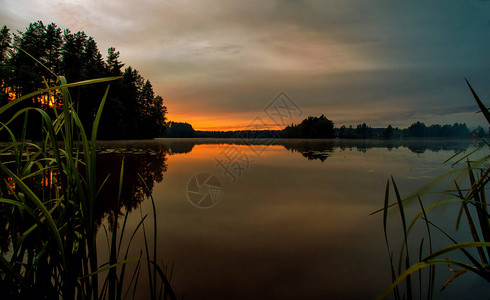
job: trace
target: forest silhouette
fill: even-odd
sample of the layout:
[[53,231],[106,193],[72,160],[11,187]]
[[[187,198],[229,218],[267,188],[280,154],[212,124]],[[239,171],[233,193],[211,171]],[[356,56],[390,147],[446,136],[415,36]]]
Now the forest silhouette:
[[[166,110],[161,96],[155,95],[151,82],[143,77],[138,71],[130,66],[123,69],[125,64],[119,59],[119,52],[113,47],[109,48],[105,60],[99,50],[96,41],[81,31],[74,33],[67,29],[63,31],[53,23],[45,26],[41,20],[29,25],[25,31],[12,34],[5,25],[0,31],[0,107],[22,95],[56,84],[55,78],[46,68],[57,74],[64,75],[69,83],[102,77],[121,76],[121,79],[112,83],[97,136],[101,139],[137,139],[160,137],[165,130]],[[91,132],[91,126],[105,89],[104,85],[92,85],[88,86],[69,88],[76,111],[87,131]],[[32,105],[54,115],[53,109],[61,109],[60,95],[46,95],[34,98],[32,103],[19,104],[19,110],[25,106]],[[15,133],[22,129],[24,123],[20,120],[9,125]],[[36,125],[40,129],[41,119],[29,115],[28,125]],[[40,139],[42,132],[29,132],[31,139]],[[10,119],[11,115],[4,115],[0,121],[4,123]]]

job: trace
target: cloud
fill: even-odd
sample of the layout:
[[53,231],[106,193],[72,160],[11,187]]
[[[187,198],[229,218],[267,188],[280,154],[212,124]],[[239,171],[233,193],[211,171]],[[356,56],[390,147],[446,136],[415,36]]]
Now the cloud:
[[184,116],[204,113],[211,118],[223,120],[219,115],[236,116],[238,112],[242,117],[257,115],[278,92],[283,91],[295,98],[305,112],[312,114],[330,114],[338,123],[353,122],[365,118],[378,125],[394,120],[401,124],[409,124],[417,117],[453,114],[451,108],[464,108],[472,101],[462,78],[469,77],[484,96],[490,96],[486,83],[490,75],[488,16],[490,12],[490,4],[486,1],[447,1],[440,3],[419,0],[410,2],[349,0],[319,1],[310,0],[296,1],[265,0],[237,1],[209,0],[142,0],[118,1],[114,0],[58,1],[2,0],[1,18],[10,27],[21,29],[37,19],[56,23],[63,28],[69,27],[73,31],[82,30],[95,37],[103,53],[111,45],[121,52],[121,59],[138,70],[153,83],[157,93],[163,96],[170,112],[169,117],[182,120]]

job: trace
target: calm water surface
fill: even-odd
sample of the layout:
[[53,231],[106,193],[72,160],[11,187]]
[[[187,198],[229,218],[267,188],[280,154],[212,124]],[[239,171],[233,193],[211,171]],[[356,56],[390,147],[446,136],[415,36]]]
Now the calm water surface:
[[[207,140],[157,140],[149,142],[106,143],[104,147],[110,149],[124,148],[140,154],[126,154],[129,174],[134,179],[127,181],[128,194],[136,195],[144,213],[150,212],[151,203],[145,199],[141,188],[131,188],[131,184],[139,185],[133,174],[144,172],[144,178],[150,185],[155,200],[158,226],[158,255],[169,265],[173,263],[172,285],[177,294],[185,299],[372,299],[390,284],[389,262],[382,227],[382,214],[369,215],[383,205],[386,182],[392,174],[402,194],[407,196],[417,191],[440,174],[451,170],[450,165],[441,163],[457,151],[467,146],[468,142],[397,142],[387,143],[379,141],[307,141],[303,140],[277,141],[269,145],[214,144]],[[438,297],[442,299],[475,299],[490,293],[489,284],[468,275],[469,281],[464,285],[457,282]],[[390,225],[394,246],[398,250],[401,231],[397,215],[392,213]],[[431,218],[446,227],[444,220],[456,217],[450,208],[433,214]],[[122,154],[107,153],[99,155],[106,163],[117,166]],[[216,176],[207,183],[222,188],[209,190],[209,186],[196,187],[195,183],[211,175]],[[136,226],[141,214],[136,208],[131,214],[130,228]],[[452,274],[442,266],[439,281],[443,281]],[[434,194],[424,198],[428,204],[445,196]],[[154,153],[144,154],[136,149],[154,149]],[[417,202],[408,205],[408,211],[418,209]],[[195,195],[202,196],[203,201],[196,206]],[[144,243],[140,237],[134,244],[139,248]],[[137,206],[128,199],[128,208]],[[138,297],[146,298],[142,288]]]

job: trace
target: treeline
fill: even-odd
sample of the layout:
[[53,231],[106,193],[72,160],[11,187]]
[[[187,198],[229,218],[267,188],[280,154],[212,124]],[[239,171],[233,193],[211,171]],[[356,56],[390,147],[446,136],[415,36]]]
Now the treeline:
[[335,138],[334,123],[328,119],[322,114],[320,117],[314,117],[310,116],[302,121],[300,124],[287,126],[282,132],[282,137],[287,138]]
[[281,137],[281,131],[277,130],[236,130],[234,131],[196,131],[195,137],[202,138],[235,138],[242,139],[246,141],[253,141],[257,139],[273,139]]
[[366,125],[365,123],[357,125],[357,128],[343,126],[336,130],[336,136],[340,138],[362,139],[377,138],[385,139],[414,138],[449,138],[478,137],[486,136],[484,129],[480,127],[472,131],[470,131],[465,123],[455,123],[452,125],[448,124],[444,125],[435,124],[428,126],[421,122],[417,122],[406,128],[402,129],[393,127],[390,125],[385,128],[373,128]]
[[470,132],[465,123],[455,123],[452,125],[441,125],[437,124],[428,126],[420,122],[413,123],[410,127],[403,129],[395,128],[390,125],[385,128],[372,128],[365,123],[359,124],[355,127],[351,126],[342,126],[339,128],[334,128],[334,123],[322,114],[319,118],[310,116],[303,120],[300,124],[287,126],[281,133],[281,137],[288,138],[303,138],[308,139],[315,138],[332,138],[337,137],[343,139],[373,139],[416,138],[449,138],[473,136],[477,137],[481,137],[485,135],[483,128],[479,127],[476,131]]
[[[81,31],[74,33],[67,29],[63,31],[53,23],[46,25],[39,21],[29,25],[25,31],[14,34],[5,26],[0,30],[0,105],[4,105],[15,98],[46,87],[46,83],[50,85],[55,85],[55,77],[40,64],[35,62],[29,55],[38,60],[57,75],[65,76],[69,83],[91,79],[114,76],[122,76],[122,79],[112,82],[99,128],[98,139],[137,139],[158,137],[164,133],[166,108],[163,104],[162,97],[155,95],[150,81],[145,79],[138,71],[129,66],[123,70],[124,63],[119,59],[119,52],[110,47],[105,58],[101,54],[94,39]],[[92,122],[106,88],[105,83],[83,87],[70,88],[70,93],[74,103],[74,107],[86,129],[90,132]],[[32,106],[43,109],[54,115],[52,108],[61,109],[61,104],[56,95],[50,98],[45,95],[34,99],[32,103],[19,104],[18,109],[28,106]],[[23,124],[12,124],[12,129],[19,130]],[[32,123],[39,122],[33,115],[27,121]],[[31,133],[31,138],[39,138],[40,133]],[[3,115],[0,121],[5,122],[9,116]]]
[[248,140],[258,138],[276,138],[281,136],[281,131],[267,130],[247,130],[225,131],[206,131],[194,130],[191,124],[184,122],[178,122],[168,121],[166,127],[166,132],[160,137],[167,138],[239,138]]
[[281,130],[273,131],[275,130],[249,131],[245,130],[231,131],[195,131],[190,124],[186,123],[169,122],[167,133],[164,137],[172,137],[176,138],[180,137],[219,138],[244,138],[249,140],[253,138],[287,138],[320,139],[336,138],[347,139],[391,139],[414,138],[454,138],[477,137],[483,137],[487,135],[481,126],[471,132],[465,123],[458,123],[442,125],[436,124],[428,126],[421,122],[417,122],[405,129],[395,128],[390,125],[385,128],[374,128],[369,126],[365,123],[359,124],[355,127],[351,126],[342,126],[339,128],[334,128],[334,123],[323,115],[319,117],[309,116],[298,124],[292,124]]
[[[466,136],[470,134],[470,132],[466,125],[467,124],[455,123],[452,125],[447,124],[445,125],[440,125],[438,124],[427,126],[423,123],[417,122],[410,126],[407,130],[407,135],[415,137],[455,137]],[[481,137],[485,135],[483,128],[479,127],[476,131],[472,132],[473,135],[477,135]]]
[[169,121],[166,125],[166,130],[162,137],[171,138],[191,138],[195,137],[195,131],[191,125],[187,123],[185,123]]

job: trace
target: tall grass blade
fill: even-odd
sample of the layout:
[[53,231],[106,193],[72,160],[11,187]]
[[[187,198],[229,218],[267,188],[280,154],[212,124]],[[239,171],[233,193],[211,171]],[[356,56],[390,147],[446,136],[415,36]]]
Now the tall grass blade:
[[[127,259],[130,247],[134,237],[138,231],[147,217],[149,215],[144,215],[140,220],[133,232],[128,243],[124,257],[124,259]],[[121,269],[120,276],[120,280],[118,284],[118,295],[121,295],[124,280],[125,272],[126,265],[123,265]],[[128,214],[128,212],[125,213]],[[140,256],[141,258],[141,253]],[[133,276],[134,278],[134,273]]]
[[13,282],[11,283],[16,284],[16,283],[24,290],[28,290],[28,288],[24,280],[19,274],[6,259],[2,256],[0,256],[0,267],[5,273],[6,278],[4,279],[15,279],[11,281]]
[[438,250],[433,253],[423,260],[427,260],[433,257],[436,257],[447,252],[446,249],[453,251],[458,249],[462,251],[467,258],[474,264],[475,273],[476,273],[487,280],[490,280],[490,274],[485,274],[485,268],[464,248],[473,247],[480,247],[485,245],[484,242],[473,242],[459,243],[442,229],[436,225],[429,221],[426,221],[431,225],[447,237],[455,244]]
[[140,260],[140,258],[136,257],[135,257],[120,261],[114,264],[111,264],[107,266],[99,268],[98,270],[94,272],[81,277],[81,279],[90,277],[96,274],[110,270],[122,265],[132,262]]
[[[474,241],[476,242],[480,242],[480,239],[476,230],[476,228],[472,217],[470,213],[467,205],[465,201],[462,201],[462,207],[467,219],[469,229]],[[482,264],[488,264],[487,258],[486,257],[483,251],[483,248],[477,246],[477,250],[479,254]],[[455,182],[456,187],[458,191],[459,197],[464,200],[464,198],[460,188],[459,189],[459,185]]]
[[490,123],[490,112],[489,112],[487,107],[483,104],[479,97],[476,93],[473,88],[470,84],[466,78],[465,79],[465,80],[467,84],[470,89],[473,96],[479,107],[481,112],[482,112],[488,123]]
[[[133,299],[137,298],[135,297],[136,293],[136,289],[140,273],[141,267],[137,269],[135,283],[133,289],[132,299]],[[142,251],[140,251],[140,257],[142,257]]]
[[[432,259],[447,253],[457,250],[464,250],[467,248],[486,247],[490,246],[490,242],[463,242],[461,243],[457,243],[440,249],[427,256],[422,260],[424,261],[428,261]],[[481,270],[479,271],[484,271],[484,268],[473,260],[472,259],[472,263],[475,264],[476,269]],[[490,277],[488,276],[483,276],[481,277],[485,278],[490,281]],[[466,253],[468,253],[467,250]]]
[[[138,262],[126,292],[127,296],[132,286],[134,294],[141,270],[141,257],[128,258],[129,248],[139,228],[143,226],[152,299],[156,296],[157,276],[161,277],[165,292],[175,298],[165,274],[156,263],[156,240],[157,232],[155,203],[151,196],[154,222],[153,258],[151,260],[144,222],[147,216],[142,217],[130,238],[122,261],[120,258],[124,233],[129,211],[127,209],[121,232],[118,232],[119,206],[113,209],[112,236],[109,240],[106,225],[101,225],[106,233],[110,254],[108,262],[100,266],[97,261],[97,242],[98,222],[95,218],[96,201],[108,178],[99,186],[96,169],[97,133],[105,104],[108,98],[109,86],[105,89],[88,137],[68,89],[113,81],[122,76],[111,77],[68,83],[64,76],[58,76],[30,54],[19,49],[56,77],[56,83],[52,87],[44,77],[44,88],[13,100],[0,108],[0,116],[9,115],[6,123],[0,123],[0,129],[7,133],[12,141],[10,145],[0,151],[4,153],[12,152],[10,161],[0,163],[0,204],[14,216],[7,216],[10,225],[7,229],[11,239],[11,250],[7,256],[0,257],[0,268],[3,275],[8,274],[8,281],[14,286],[12,290],[22,298],[41,286],[46,293],[43,297],[57,299],[96,299],[100,298],[121,299],[125,272],[127,263]],[[42,109],[29,106],[30,99],[47,93],[50,98],[61,95],[62,106],[53,107],[53,111],[49,113]],[[39,145],[27,142],[32,113],[41,117],[41,141]],[[9,125],[22,117],[24,125],[19,137],[15,136]],[[117,202],[121,202],[124,170],[124,159],[121,168]],[[99,276],[106,272],[105,279],[100,280],[101,286],[99,290]],[[13,108],[20,107],[26,105],[10,113]]]
[[453,166],[462,161],[468,158],[475,153],[481,150],[486,145],[482,145],[478,147],[472,151],[463,156],[451,164],[451,166]]
[[[389,179],[386,184],[385,195],[384,207],[383,214],[383,227],[385,239],[385,241],[387,248],[390,260],[391,274],[393,283],[396,279],[396,277],[395,268],[393,262],[393,252],[391,251],[389,242],[388,238],[387,227],[388,211],[390,183]],[[395,299],[400,299],[399,291],[398,287],[395,287],[394,292]]]
[[82,86],[118,80],[123,77],[119,76],[114,76],[116,77],[111,77],[96,79],[82,81],[74,83],[69,83],[51,87],[32,92],[28,94],[18,98],[6,104],[0,108],[0,115],[6,111],[15,105],[26,100],[42,94],[47,93],[51,91],[58,90],[65,88],[77,87]]
[[[401,196],[400,197],[399,191],[393,177],[391,177],[399,209],[402,222],[403,230],[404,242],[406,254],[405,261],[405,266],[407,270],[410,266],[410,263],[408,245],[407,227],[404,209]],[[409,274],[406,279],[407,291],[407,299],[410,300],[412,299],[412,295],[411,278]],[[402,255],[403,254],[401,254],[400,259]]]
[[[121,194],[123,184],[124,170],[124,157],[121,163],[119,183],[118,190],[117,203],[115,207],[112,212],[113,212],[113,217],[112,236],[110,256],[110,264],[115,264],[118,259],[117,255],[118,253],[116,249],[117,245],[117,229]],[[112,300],[116,299],[117,289],[117,270],[114,268],[109,271],[109,299]],[[103,104],[102,102],[101,106],[102,108]]]
[[0,169],[10,177],[11,177],[16,184],[29,198],[37,208],[41,211],[42,215],[46,218],[48,227],[50,228],[50,232],[58,246],[58,249],[60,253],[63,264],[66,268],[66,263],[64,249],[60,234],[56,225],[52,217],[47,209],[42,202],[26,184],[12,172],[2,164],[0,164]]
[[[144,223],[142,223],[143,235],[144,239],[145,251],[147,259],[146,258],[147,263],[147,267],[148,277],[151,299],[155,299],[155,292],[153,284],[153,279],[152,275],[150,259],[148,242],[146,231]],[[140,207],[140,213],[142,219],[142,213]]]
[[[431,232],[429,225],[428,218],[424,206],[420,197],[418,197],[419,204],[421,208],[421,210],[423,214],[423,219],[425,222],[428,237],[429,241],[429,249],[431,255],[433,252],[433,244]],[[432,300],[433,296],[435,280],[435,266],[431,266],[429,269],[429,278],[428,293],[427,298]],[[421,256],[422,252],[420,252]],[[420,283],[420,287],[422,286]],[[418,260],[421,261],[421,259]]]
[[[419,195],[424,194],[429,192],[431,188],[435,186],[438,183],[444,180],[445,179],[450,178],[455,175],[467,174],[467,172],[466,168],[462,169],[454,169],[440,175],[439,175],[429,183],[414,193],[402,199],[402,202],[406,202],[417,198],[418,196]],[[385,209],[382,207],[370,213],[369,215],[373,215],[381,212]],[[389,208],[398,205],[398,202],[395,202],[388,205]]]
[[446,289],[452,282],[461,276],[467,273],[468,271],[469,270],[463,268],[453,272],[456,274],[454,274],[445,282],[440,291],[442,291]]
[[421,269],[428,267],[442,264],[445,265],[449,264],[465,268],[473,272],[475,268],[469,265],[457,261],[449,260],[451,261],[445,260],[426,260],[428,261],[423,260],[423,261],[413,265],[399,275],[395,282],[394,282],[384,291],[376,299],[380,300],[382,299],[386,299],[396,286],[400,285],[405,279],[413,273]]
[[[141,265],[142,252],[140,250],[139,260],[137,261],[137,265],[134,272],[133,271],[133,275],[130,281],[125,294],[124,295],[123,299],[126,299],[127,296],[130,291],[133,284],[134,284],[135,288],[137,284],[137,277],[139,276]],[[135,296],[133,293],[133,298],[134,300]],[[125,267],[125,265],[122,266]],[[123,295],[121,294],[120,294],[118,295]]]
[[[477,214],[483,239],[490,242],[490,227],[488,215],[486,211],[486,200],[480,196],[480,191],[485,190],[479,186],[478,186],[477,182],[475,179],[471,165],[468,160],[467,164],[468,166],[468,173],[470,181],[471,187],[471,195],[475,202],[474,206],[476,207]],[[487,253],[490,253],[490,248],[487,246]]]
[[176,300],[176,297],[165,274],[161,268],[156,262],[152,261],[150,262],[155,266],[156,270],[160,277],[163,281],[165,288],[165,292],[171,300]]
[[58,75],[54,73],[51,69],[47,67],[41,62],[29,53],[20,47],[15,47],[18,49],[28,56],[37,63],[45,69],[50,73],[56,78],[58,78]]

